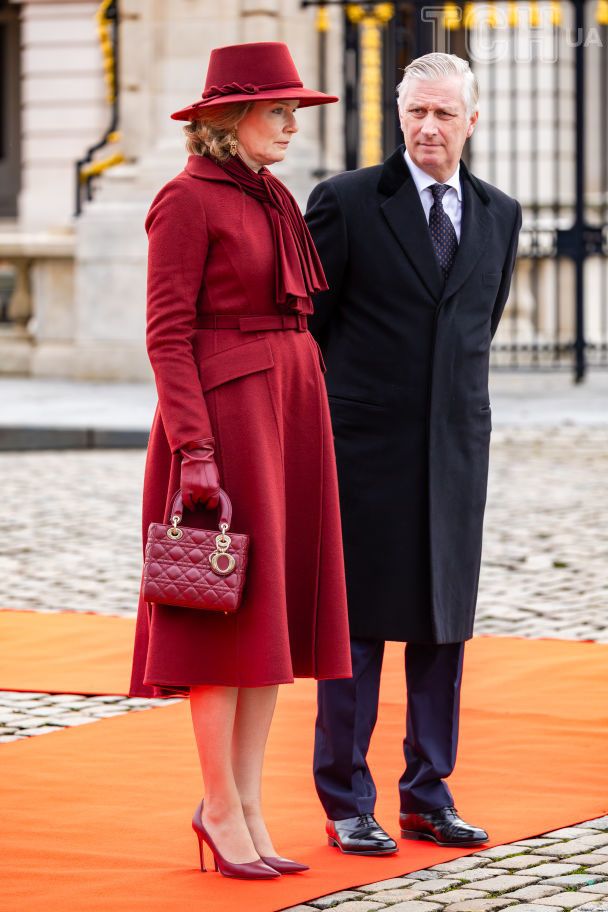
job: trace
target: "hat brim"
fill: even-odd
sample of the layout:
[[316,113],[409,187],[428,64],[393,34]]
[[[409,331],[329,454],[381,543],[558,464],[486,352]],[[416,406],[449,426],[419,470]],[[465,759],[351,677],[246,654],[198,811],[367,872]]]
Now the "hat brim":
[[308,107],[337,102],[340,98],[320,92],[303,88],[285,88],[251,93],[233,94],[220,96],[207,100],[202,99],[187,107],[179,110],[171,114],[171,119],[183,121],[191,121],[202,118],[206,110],[217,106],[242,102],[251,102],[273,100],[299,100],[299,108]]

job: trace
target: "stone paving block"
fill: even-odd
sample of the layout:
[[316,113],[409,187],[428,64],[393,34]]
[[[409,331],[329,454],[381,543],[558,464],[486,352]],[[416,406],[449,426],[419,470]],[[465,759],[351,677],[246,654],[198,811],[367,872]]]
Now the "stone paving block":
[[472,857],[485,858],[494,860],[498,860],[519,854],[521,854],[522,851],[520,847],[511,845],[501,845],[477,853]]
[[443,907],[435,902],[429,902],[418,900],[411,900],[409,901],[400,902],[389,907],[392,912],[435,912]]
[[582,844],[585,844],[589,847],[598,848],[604,846],[608,846],[608,832],[600,832],[596,833],[592,831],[591,835],[582,837],[576,841]]
[[534,848],[540,847],[552,844],[554,844],[555,838],[539,837],[532,838],[523,840],[519,840],[512,845],[516,845]]
[[437,876],[435,872],[430,869],[420,869],[422,870],[415,871],[403,876],[408,879],[419,880],[434,880]]
[[44,725],[44,720],[40,718],[30,717],[28,716],[22,719],[18,719],[12,722],[10,727],[15,730],[28,729],[32,728],[38,725]]
[[[502,898],[495,898],[464,900],[444,907],[445,912],[493,912],[510,906],[517,905],[516,900]],[[517,906],[518,912],[520,907]]]
[[487,864],[479,868],[461,872],[457,875],[459,880],[474,883],[480,880],[487,879],[488,876],[496,876],[500,874],[508,874],[508,870],[505,868],[493,868],[489,870]]
[[572,909],[582,905],[587,902],[593,901],[596,897],[594,894],[581,891],[570,891],[556,894],[554,896],[541,898],[537,900],[538,904],[546,906],[557,906],[563,909]]
[[31,736],[35,736],[47,734],[59,731],[60,727],[56,726],[52,726],[40,726],[29,729],[22,730],[21,733],[22,735]]
[[543,878],[550,877],[557,877],[569,874],[573,871],[578,869],[579,865],[569,862],[546,862],[531,870],[531,873]]
[[433,899],[447,905],[466,900],[481,899],[488,898],[486,893],[482,891],[466,888],[460,888],[433,895]]
[[504,894],[505,898],[510,897],[531,901],[544,897],[554,895],[561,892],[560,887],[549,886],[539,882],[538,884],[518,889],[514,891]]
[[523,887],[536,882],[539,878],[535,876],[517,874],[512,875],[500,875],[475,882],[475,888],[491,892],[497,892],[501,893],[513,890],[519,887]]
[[74,717],[71,717],[65,720],[63,724],[67,727],[71,727],[91,723],[99,721],[93,717],[86,716],[83,714],[74,714]]
[[605,863],[608,863],[608,853],[605,848],[601,848],[596,851],[588,853],[583,853],[579,855],[569,857],[569,862],[578,864],[579,865],[597,865]]
[[574,826],[572,827],[566,827],[543,834],[545,836],[563,839],[569,839],[584,836],[588,831],[588,829],[584,829],[578,826]]
[[[532,903],[518,903],[517,900],[510,899],[510,900],[502,899],[505,904],[509,903],[509,906],[518,912],[546,912],[547,908],[546,906],[537,905]],[[468,909],[461,912],[472,912],[474,911]]]
[[440,863],[429,868],[430,871],[459,873],[470,869],[479,868],[484,862],[476,856],[466,856],[446,862]]
[[608,874],[608,861],[600,864],[594,865],[589,868],[589,872],[593,874]]
[[20,736],[12,734],[0,734],[0,743],[8,743],[12,741],[20,740]]
[[452,877],[440,878],[435,877],[435,879],[425,880],[420,888],[427,893],[435,893],[456,885],[458,884],[458,880]]
[[[589,837],[589,841],[582,839],[577,839],[557,843],[551,846],[542,847],[536,850],[537,854],[544,855],[550,857],[565,857],[590,851],[591,849],[606,845],[608,841],[608,837],[598,835]],[[600,842],[590,841],[592,840],[600,840]]]
[[608,815],[606,815],[580,824],[581,827],[586,828],[590,828],[600,830],[608,830]]
[[283,912],[314,912],[314,907],[311,905],[303,905],[301,904],[296,906],[283,910]]
[[364,898],[363,899],[347,900],[331,908],[338,910],[338,912],[372,912],[383,908],[383,904]]
[[608,912],[608,902],[601,901],[599,902],[586,904],[577,908],[577,912]]
[[404,877],[400,877],[396,878],[392,878],[374,883],[358,886],[357,889],[366,893],[374,893],[381,890],[392,889],[403,887],[412,888],[411,880],[407,879]]
[[42,705],[28,711],[28,715],[31,716],[49,717],[51,715],[56,711],[55,708],[48,705]]
[[[496,867],[502,867],[510,870],[530,868],[547,860],[542,856],[534,854],[524,854],[512,857],[508,857],[500,861],[491,862],[487,865],[487,869],[492,869]],[[576,868],[573,865],[572,869]]]
[[608,894],[608,882],[600,882],[586,886],[585,891],[588,892],[601,894],[603,895]]
[[312,906],[316,909],[325,910],[339,902],[345,900],[361,899],[361,894],[355,891],[346,890],[310,900],[309,905]]
[[383,890],[373,894],[372,898],[376,901],[386,903],[392,903],[417,900],[428,896],[429,902],[435,902],[437,895],[426,894],[423,890],[403,888],[401,889],[391,889]]
[[550,878],[547,882],[551,885],[555,885],[564,887],[581,887],[590,884],[594,884],[602,882],[606,879],[600,875],[594,875],[590,873],[579,874],[572,874],[559,877]]

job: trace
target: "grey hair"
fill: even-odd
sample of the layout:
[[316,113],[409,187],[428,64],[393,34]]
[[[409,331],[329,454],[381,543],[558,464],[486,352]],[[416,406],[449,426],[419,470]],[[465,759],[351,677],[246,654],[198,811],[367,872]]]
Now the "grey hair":
[[430,53],[413,60],[405,69],[403,77],[396,90],[397,94],[399,113],[403,110],[409,85],[412,79],[429,80],[436,80],[448,77],[458,76],[462,78],[463,98],[468,118],[478,110],[479,89],[478,82],[467,61],[453,54],[435,52]]
[[200,119],[191,122],[183,128],[186,136],[186,148],[188,153],[203,156],[209,156],[219,161],[223,161],[229,158],[230,139],[235,128],[252,107],[253,102],[237,102],[225,105],[219,105],[206,110],[202,109]]

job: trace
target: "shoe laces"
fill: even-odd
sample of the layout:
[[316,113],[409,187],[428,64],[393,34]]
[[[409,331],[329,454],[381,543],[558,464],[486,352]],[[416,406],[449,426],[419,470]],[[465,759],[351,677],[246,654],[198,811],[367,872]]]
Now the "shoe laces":
[[375,826],[376,822],[372,814],[367,813],[359,815],[357,823],[358,823],[358,827],[364,828],[366,827]]

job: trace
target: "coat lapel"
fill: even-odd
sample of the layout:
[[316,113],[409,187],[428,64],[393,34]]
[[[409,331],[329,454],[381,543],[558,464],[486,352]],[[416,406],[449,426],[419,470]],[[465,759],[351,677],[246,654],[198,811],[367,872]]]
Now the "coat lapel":
[[462,161],[460,173],[463,196],[463,213],[460,242],[454,261],[443,290],[442,299],[446,299],[458,291],[463,285],[483,254],[488,243],[491,233],[492,219],[488,209],[489,198],[481,185],[470,173]]
[[436,301],[440,302],[456,292],[462,286],[481,257],[490,237],[492,220],[488,210],[489,198],[483,187],[461,161],[460,173],[463,196],[463,214],[459,247],[450,273],[445,283],[432,243],[428,225],[416,186],[411,176],[403,155],[404,146],[400,146],[385,162],[377,190],[385,199],[380,205],[388,224],[424,285]]
[[381,210],[397,240],[403,249],[419,277],[432,296],[437,301],[441,298],[444,282],[441,270],[434,251],[425,215],[416,186],[411,176],[403,155],[404,148],[402,145],[388,158],[382,170],[378,190],[381,195],[386,197],[381,204]]

